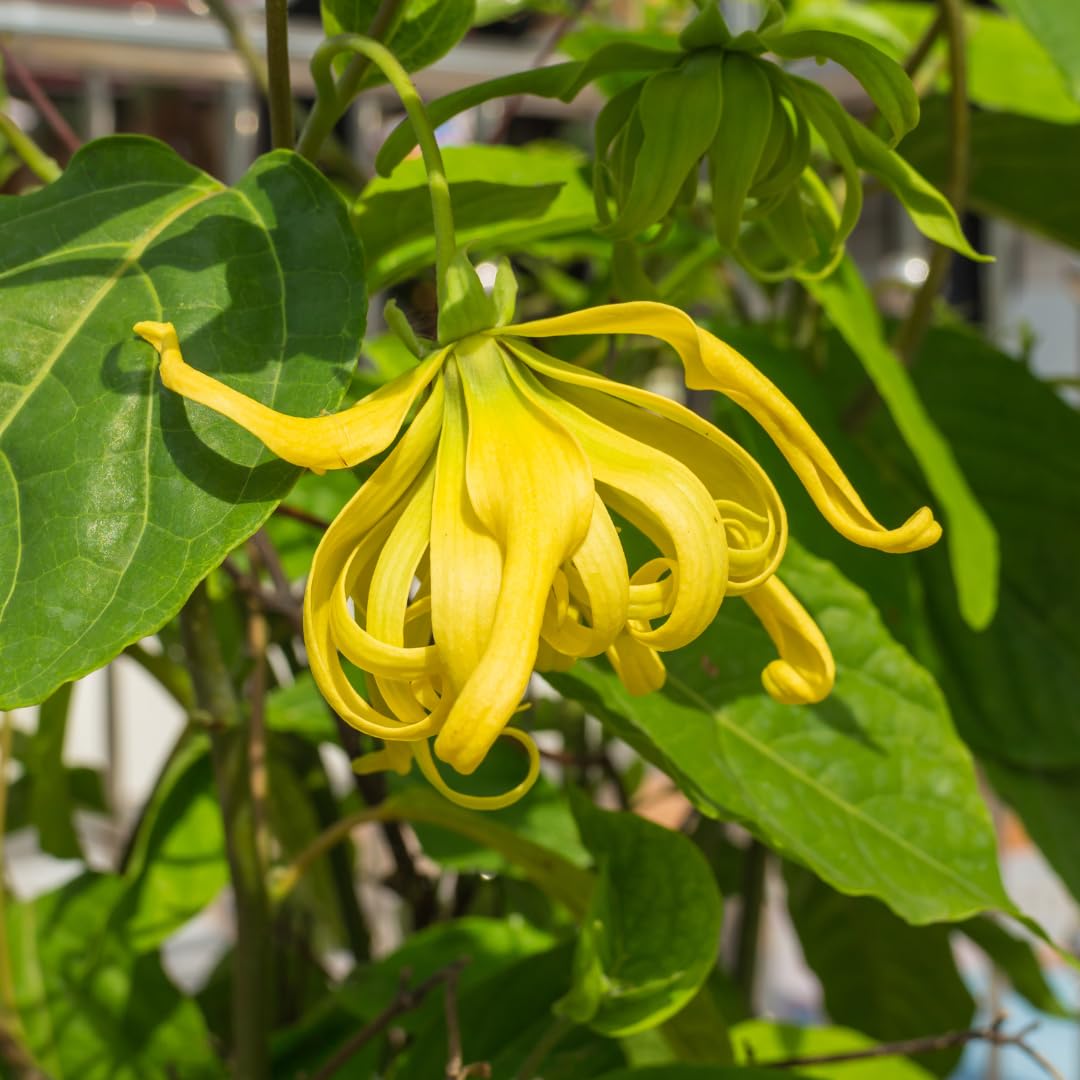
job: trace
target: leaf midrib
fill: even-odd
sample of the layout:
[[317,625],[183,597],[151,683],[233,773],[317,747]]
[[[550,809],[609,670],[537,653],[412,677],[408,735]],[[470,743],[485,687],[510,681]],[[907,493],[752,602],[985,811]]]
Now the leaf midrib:
[[857,819],[864,825],[958,885],[962,892],[975,898],[980,902],[980,909],[1001,908],[1001,899],[989,896],[981,890],[974,890],[968,881],[946,864],[939,861],[898,834],[894,833],[853,803],[844,801],[829,789],[776,753],[769,747],[730,721],[721,709],[716,709],[695,690],[676,676],[669,673],[668,683],[685,695],[694,705],[716,720],[726,732],[735,736],[817,794]]

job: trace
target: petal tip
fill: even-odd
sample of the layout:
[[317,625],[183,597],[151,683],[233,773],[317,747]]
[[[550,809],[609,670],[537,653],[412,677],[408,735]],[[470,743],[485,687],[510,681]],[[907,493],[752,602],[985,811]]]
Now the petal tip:
[[173,324],[153,321],[141,321],[133,325],[133,332],[151,344],[160,354],[167,346],[178,347],[178,340]]
[[815,678],[809,678],[785,660],[774,660],[762,671],[762,683],[768,695],[781,704],[796,705],[816,704],[824,700],[831,693],[834,681],[832,675]]

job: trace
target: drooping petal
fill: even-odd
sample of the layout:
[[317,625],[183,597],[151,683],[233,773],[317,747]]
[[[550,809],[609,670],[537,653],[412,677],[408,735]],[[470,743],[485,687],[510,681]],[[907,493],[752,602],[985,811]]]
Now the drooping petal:
[[640,334],[655,337],[668,343],[677,351],[685,367],[687,385],[693,388],[719,390],[753,415],[781,450],[827,520],[848,539],[867,547],[890,552],[910,552],[932,545],[942,532],[928,507],[921,508],[897,529],[887,530],[870,513],[830,453],[790,401],[765,377],[735,350],[699,327],[681,310],[659,303],[645,301],[602,306],[562,316],[504,327],[502,333],[536,337],[612,333]]
[[304,637],[312,673],[321,691],[340,716],[357,729],[380,738],[420,738],[436,731],[442,717],[429,717],[415,724],[403,725],[400,720],[377,709],[358,693],[342,669],[333,622],[334,598],[350,560],[361,546],[370,552],[376,552],[405,507],[407,494],[434,451],[442,419],[444,393],[440,381],[396,448],[377,469],[332,523],[315,553],[305,595],[304,610]]
[[777,646],[781,658],[771,662],[762,674],[763,685],[771,697],[784,704],[807,704],[822,701],[831,692],[835,679],[835,664],[830,650],[818,626],[794,596],[777,577],[773,576],[758,588],[746,594],[744,598]]
[[432,629],[451,688],[458,693],[480,662],[489,640],[502,577],[502,558],[498,542],[479,519],[469,499],[466,483],[466,453],[468,426],[465,401],[456,359],[451,357],[445,368],[446,406],[438,452],[432,512],[430,564]]
[[465,808],[476,810],[497,810],[513,804],[526,794],[539,776],[540,766],[539,752],[534,741],[526,733],[512,727],[505,727],[498,733],[519,743],[526,749],[528,763],[525,778],[506,792],[490,796],[475,796],[455,791],[443,778],[434,761],[427,741],[413,742],[410,748],[423,775],[444,797]]
[[666,669],[657,651],[641,642],[628,631],[620,635],[607,651],[607,657],[618,677],[631,695],[642,696],[659,690],[664,684],[666,677]]
[[415,400],[440,370],[446,350],[433,354],[417,366],[340,413],[308,418],[292,417],[269,408],[185,363],[172,323],[139,322],[133,329],[160,353],[160,375],[166,387],[220,413],[254,434],[276,455],[292,463],[319,472],[353,466],[384,450],[393,442]]
[[[549,601],[545,609],[542,631],[543,639],[557,652],[573,657],[597,656],[609,647],[626,622],[630,599],[629,577],[625,556],[618,534],[601,499],[596,495],[588,532],[569,563],[569,575],[561,575],[555,582],[564,581],[566,594],[555,603]],[[570,605],[571,598],[587,606],[589,624],[585,625],[576,617]]]
[[742,446],[698,415],[675,402],[636,387],[627,386],[550,357],[523,343],[515,343],[514,350],[534,371],[560,383],[558,393],[604,423],[679,460],[696,474],[718,503],[727,536],[729,553],[729,592],[736,595],[756,586],[777,569],[786,547],[787,522],[783,504],[764,470]]
[[468,427],[466,474],[467,496],[483,526],[497,539],[502,555],[502,574],[489,637],[480,660],[466,680],[435,743],[436,753],[460,772],[469,774],[476,768],[521,701],[536,657],[543,613],[556,571],[570,558],[588,534],[595,496],[588,461],[577,442],[554,417],[523,395],[509,369],[513,362],[492,339],[477,336],[458,343],[453,354],[467,401]]
[[605,503],[640,529],[675,566],[671,611],[663,625],[634,632],[636,637],[651,647],[665,650],[681,647],[697,637],[714,618],[725,592],[728,573],[727,546],[721,521],[712,497],[692,471],[674,458],[608,427],[538,382],[524,369],[518,375],[518,382],[540,407],[547,409],[571,431],[587,453],[598,490]]

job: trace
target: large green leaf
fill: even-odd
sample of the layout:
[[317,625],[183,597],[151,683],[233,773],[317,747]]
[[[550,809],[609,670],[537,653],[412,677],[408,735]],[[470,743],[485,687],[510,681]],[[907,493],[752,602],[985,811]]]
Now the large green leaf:
[[85,146],[59,180],[33,195],[0,200],[0,708],[40,701],[59,685],[101,665],[130,643],[155,630],[175,613],[193,587],[235,544],[255,530],[294,481],[298,470],[269,456],[256,439],[223,418],[160,389],[155,354],[130,329],[141,318],[174,321],[189,361],[278,409],[308,415],[336,407],[363,332],[365,309],[362,258],[342,202],[322,176],[300,158],[282,150],[259,160],[234,190],[224,188],[154,140],[118,136]]
[[[763,1020],[750,1020],[735,1026],[732,1035],[739,1059],[746,1062],[758,1062],[766,1067],[771,1062],[793,1058],[814,1057],[868,1049],[875,1045],[874,1040],[861,1033],[841,1027],[800,1027]],[[799,1066],[798,1075],[826,1080],[929,1080],[931,1074],[915,1063],[902,1057],[884,1057],[865,1060]],[[785,1069],[780,1075],[791,1076]],[[922,993],[931,992],[924,986]]]
[[106,932],[106,922],[124,887],[120,879],[86,874],[59,890],[29,902],[11,904],[7,911],[7,927],[16,1009],[28,1049],[51,1080],[164,1080],[177,1076],[199,1080],[224,1076],[195,1003],[182,997],[165,975],[156,954],[137,954],[120,935]]
[[690,839],[632,814],[600,811],[582,795],[572,799],[582,838],[598,863],[598,879],[579,935],[574,960],[574,986],[557,1007],[560,1013],[607,1036],[625,1036],[657,1025],[690,1002],[715,964],[721,920],[721,900],[709,865]]
[[[444,159],[450,185],[459,244],[471,244],[482,254],[502,252],[524,242],[556,236],[592,226],[596,219],[592,192],[582,175],[583,157],[574,151],[547,148],[471,147],[446,149]],[[370,286],[373,290],[392,284],[434,261],[434,238],[430,201],[422,161],[412,158],[399,165],[390,177],[372,179],[354,206],[354,218],[368,261]]]
[[968,331],[939,330],[929,335],[913,374],[919,391],[948,439],[964,473],[994,523],[1002,545],[1002,575],[999,610],[993,625],[979,634],[971,631],[958,616],[945,560],[933,551],[920,558],[929,623],[939,656],[937,673],[963,737],[982,755],[1008,763],[1054,770],[1080,766],[1080,623],[1075,616],[1080,602],[1080,569],[1070,537],[1080,536],[1080,416],[1021,364],[999,352]]
[[740,602],[727,601],[711,628],[693,645],[664,657],[670,673],[664,692],[633,699],[609,670],[585,661],[552,681],[592,707],[625,739],[671,774],[705,813],[743,819],[770,845],[801,861],[841,892],[878,896],[910,923],[921,923],[965,917],[988,908],[1011,908],[998,877],[993,829],[979,794],[969,753],[954,733],[942,695],[932,678],[888,634],[867,596],[828,565],[791,545],[780,574],[819,622],[833,650],[838,670],[835,692],[819,706],[782,706],[762,693],[759,673],[776,654],[771,642]]
[[113,926],[133,951],[144,952],[157,948],[161,942],[213,901],[228,881],[222,815],[216,792],[208,745],[205,738],[190,739],[175,755],[152,794],[126,870],[126,890],[113,915]]
[[[475,0],[407,0],[401,17],[384,42],[408,71],[416,71],[433,63],[452,49],[472,25],[475,12]],[[367,34],[380,7],[379,0],[321,0],[321,11],[324,30],[328,38],[345,33]],[[378,70],[370,70],[362,85],[370,86],[382,81],[384,77]]]
[[989,518],[975,497],[949,445],[919,397],[909,375],[887,343],[873,297],[854,263],[848,257],[831,277],[806,285],[861,362],[924,474],[930,489],[946,513],[945,537],[958,594],[960,609],[967,623],[976,629],[983,629],[993,617],[997,601],[999,558],[997,535]]
[[[971,115],[971,180],[969,202],[972,208],[983,213],[1004,218],[1074,248],[1080,248],[1080,220],[1073,195],[1080,183],[1080,124],[1060,124],[1004,112],[975,112]],[[936,99],[925,104],[921,125],[903,141],[901,150],[908,160],[934,183],[943,183],[947,173],[949,131],[943,101]]]
[[1064,76],[1075,99],[1080,102],[1080,7],[1072,0],[999,0],[1000,5],[1023,22],[1046,49]]
[[[804,869],[787,864],[785,876],[789,909],[807,961],[821,982],[829,1020],[882,1041],[895,1041],[969,1027],[976,1004],[956,969],[946,924],[911,928],[877,900],[840,895]],[[960,1057],[959,1047],[920,1060],[940,1075],[951,1073]]]

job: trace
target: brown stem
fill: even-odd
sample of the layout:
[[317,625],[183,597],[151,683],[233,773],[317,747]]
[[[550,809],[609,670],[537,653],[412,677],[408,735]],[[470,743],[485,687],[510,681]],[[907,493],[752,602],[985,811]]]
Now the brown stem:
[[396,1018],[416,1009],[430,992],[441,984],[445,984],[451,979],[456,979],[461,970],[469,961],[465,958],[460,958],[413,987],[409,986],[410,972],[402,972],[399,989],[393,1000],[374,1018],[338,1049],[326,1063],[309,1080],[329,1080],[357,1053],[389,1027]]
[[248,752],[238,705],[216,633],[204,582],[199,584],[180,614],[182,636],[198,708],[207,715],[213,765],[223,819],[227,857],[236,905],[236,944],[234,949],[232,988],[233,1075],[244,1080],[265,1080],[269,1075],[269,1035],[271,1028],[271,961],[267,943],[270,937],[270,909],[254,826]]
[[1041,1054],[1026,1041],[1027,1036],[1038,1027],[1038,1022],[1031,1023],[1012,1035],[1000,1030],[1008,1017],[1001,1015],[986,1027],[948,1032],[936,1035],[880,1044],[868,1048],[824,1055],[813,1055],[793,1057],[772,1061],[754,1061],[755,1066],[762,1068],[784,1069],[895,1056],[909,1056],[936,1052],[965,1045],[974,1041],[983,1041],[995,1046],[1013,1046],[1024,1052],[1054,1080],[1063,1080],[1061,1073]]
[[326,520],[301,509],[282,503],[277,506],[274,511],[276,515],[289,518],[324,531],[329,528],[330,522]]
[[[267,671],[266,652],[269,641],[269,630],[267,620],[258,601],[252,595],[248,595],[247,648],[253,664],[247,688],[249,701],[248,734],[248,759],[254,839],[260,874],[264,879],[271,860],[271,843],[268,807],[269,801],[269,773],[267,755],[265,705],[267,686]],[[249,547],[249,557],[256,568],[261,560],[257,545],[252,541]]]
[[56,107],[30,71],[4,44],[0,42],[0,56],[6,69],[15,77],[44,119],[70,155],[78,151],[82,145],[81,140]]
[[276,149],[291,149],[294,144],[294,109],[291,89],[288,48],[288,13],[287,0],[267,0],[265,10],[270,119],[272,146]]

